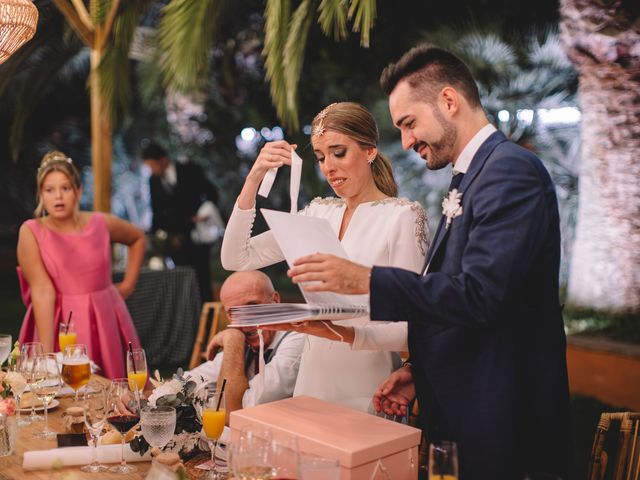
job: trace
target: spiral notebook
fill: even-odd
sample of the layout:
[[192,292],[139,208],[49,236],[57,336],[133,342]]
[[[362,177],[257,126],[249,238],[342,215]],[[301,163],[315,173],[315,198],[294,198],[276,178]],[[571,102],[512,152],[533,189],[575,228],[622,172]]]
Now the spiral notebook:
[[[298,322],[308,320],[336,320],[352,318],[368,315],[368,295],[347,295],[330,292],[309,292],[304,289],[305,284],[298,285],[306,303],[288,303],[253,305],[231,307],[229,311],[230,326],[255,326],[272,324]],[[326,219],[312,217],[265,209],[260,209],[289,266],[297,259],[305,255],[319,252],[331,254],[344,258],[348,257],[335,233]]]

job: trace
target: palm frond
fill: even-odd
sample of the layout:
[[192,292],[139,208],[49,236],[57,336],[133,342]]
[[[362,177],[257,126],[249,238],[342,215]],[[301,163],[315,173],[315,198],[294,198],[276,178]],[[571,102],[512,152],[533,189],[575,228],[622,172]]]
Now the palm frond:
[[375,23],[377,13],[376,0],[352,0],[348,13],[348,17],[353,19],[353,32],[361,32],[361,46],[368,48],[370,43],[370,31]]
[[318,7],[319,16],[318,21],[325,35],[332,37],[336,41],[344,40],[348,34],[347,27],[348,11],[344,0],[322,0]]
[[40,103],[55,87],[55,79],[58,73],[69,61],[73,60],[78,51],[64,46],[57,46],[53,45],[41,48],[38,54],[46,58],[46,61],[38,61],[32,64],[22,72],[20,86],[17,94],[15,110],[9,137],[12,158],[15,162],[19,153],[25,126],[28,119]]
[[313,16],[311,13],[315,4],[315,0],[303,0],[297,8],[292,17],[290,24],[288,36],[284,50],[283,63],[285,67],[284,77],[284,81],[286,88],[286,99],[288,119],[287,125],[296,131],[299,127],[299,122],[297,106],[297,99],[298,83],[303,64],[309,29],[312,22]]
[[141,14],[149,2],[142,0],[130,0],[121,4],[119,13],[114,22],[111,40],[107,45],[103,58],[98,68],[100,77],[100,94],[105,104],[110,106],[112,119],[117,119],[120,114],[127,112],[132,94],[130,80],[130,64],[128,55],[135,31],[138,25]]
[[208,73],[208,54],[215,37],[219,18],[221,14],[224,2],[215,0],[173,0],[162,9],[163,13],[158,32],[158,44],[161,51],[164,55],[161,59],[161,67],[164,73],[164,81],[166,86],[183,92],[201,89],[205,84]]
[[265,36],[263,54],[265,61],[266,76],[269,81],[272,100],[279,118],[287,125],[291,125],[291,120],[288,115],[284,59],[284,49],[287,41],[289,20],[291,15],[291,6],[289,0],[267,0],[264,13],[265,21]]

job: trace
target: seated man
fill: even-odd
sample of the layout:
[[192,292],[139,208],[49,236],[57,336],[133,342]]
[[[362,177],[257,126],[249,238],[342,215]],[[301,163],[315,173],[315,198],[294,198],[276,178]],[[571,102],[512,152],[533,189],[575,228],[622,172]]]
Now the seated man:
[[[220,378],[227,378],[225,390],[227,412],[285,398],[292,396],[298,371],[304,338],[303,334],[287,331],[271,331],[263,330],[265,367],[263,372],[259,372],[259,337],[255,326],[244,328],[228,328],[221,331],[213,337],[207,348],[207,357],[213,359],[197,367],[189,372],[191,376],[200,375],[207,381],[216,381]],[[228,312],[230,307],[254,304],[280,303],[280,295],[274,288],[269,278],[261,271],[245,271],[232,273],[221,286],[220,297],[224,309]],[[224,353],[214,354],[221,348]]]

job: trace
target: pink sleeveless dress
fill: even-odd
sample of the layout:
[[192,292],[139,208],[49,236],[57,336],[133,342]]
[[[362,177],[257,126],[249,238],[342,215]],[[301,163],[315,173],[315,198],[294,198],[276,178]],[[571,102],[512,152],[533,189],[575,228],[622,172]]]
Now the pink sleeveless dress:
[[[66,320],[71,309],[77,333],[77,343],[87,345],[91,359],[102,368],[100,374],[108,378],[126,377],[126,349],[130,340],[135,348],[141,346],[129,312],[123,299],[111,281],[111,256],[110,237],[103,215],[99,213],[94,213],[81,233],[59,233],[47,228],[32,218],[25,222],[36,238],[44,265],[52,281],[57,294],[55,312],[54,337],[55,351],[59,350],[57,340],[58,323]],[[20,343],[37,340],[37,334],[28,285],[19,271],[22,295],[27,310],[20,332]]]

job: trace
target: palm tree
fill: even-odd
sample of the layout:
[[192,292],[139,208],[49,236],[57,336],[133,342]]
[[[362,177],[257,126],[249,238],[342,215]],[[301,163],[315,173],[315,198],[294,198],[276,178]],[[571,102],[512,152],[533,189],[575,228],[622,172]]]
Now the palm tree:
[[[298,100],[298,83],[303,65],[309,31],[313,22],[317,21],[325,35],[341,41],[348,36],[348,23],[352,21],[352,30],[360,33],[362,47],[369,47],[370,31],[376,20],[376,0],[301,0],[294,9],[291,0],[267,0],[264,9],[264,49],[266,76],[269,81],[272,100],[278,115],[285,126],[295,130],[299,129]],[[238,6],[236,1],[190,0],[173,0],[166,6],[159,28],[159,47],[163,54],[161,61],[165,77],[165,83],[169,88],[187,92],[202,88],[207,72],[209,52],[220,19],[226,10]]]
[[579,101],[582,114],[582,159],[579,183],[580,197],[575,240],[568,287],[568,301],[576,306],[616,313],[640,313],[640,163],[637,156],[640,151],[640,14],[637,3],[620,1],[607,2],[596,0],[561,0],[561,34],[567,53],[579,72]]
[[89,86],[91,111],[92,162],[94,178],[94,210],[110,211],[111,203],[112,124],[117,105],[126,106],[130,96],[129,78],[129,50],[140,15],[150,2],[146,0],[129,0],[121,4],[120,0],[91,0],[88,10],[82,0],[52,0],[73,30],[90,50],[90,65]]

